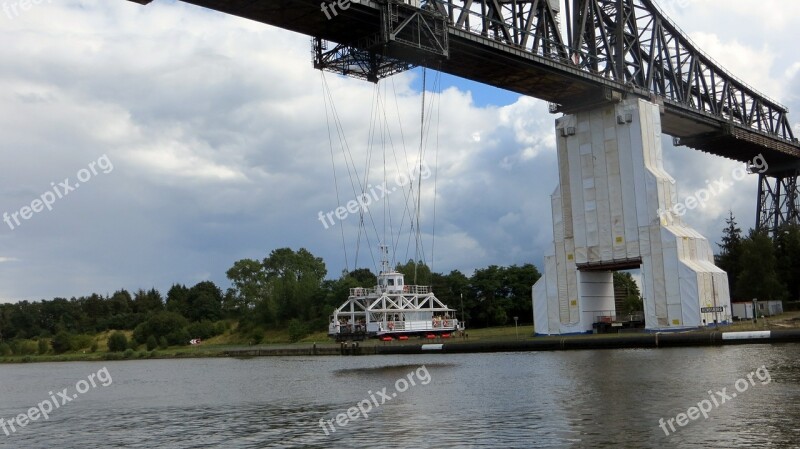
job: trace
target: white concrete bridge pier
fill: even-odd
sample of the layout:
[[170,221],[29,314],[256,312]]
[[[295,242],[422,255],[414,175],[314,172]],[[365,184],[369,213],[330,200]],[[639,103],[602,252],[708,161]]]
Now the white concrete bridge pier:
[[536,333],[546,335],[591,332],[597,317],[614,315],[613,270],[642,267],[643,289],[646,329],[654,331],[677,330],[730,321],[731,313],[727,274],[715,266],[710,244],[704,237],[684,224],[677,212],[677,195],[674,181],[662,168],[661,119],[659,106],[642,99],[629,100],[558,118],[556,124],[560,182],[551,198],[553,215],[554,243],[551,253],[545,257],[544,275],[532,288]]

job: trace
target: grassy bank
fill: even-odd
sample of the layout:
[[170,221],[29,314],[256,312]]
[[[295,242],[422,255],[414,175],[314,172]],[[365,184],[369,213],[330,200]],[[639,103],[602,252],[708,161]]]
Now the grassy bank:
[[[315,344],[319,347],[336,345],[324,331],[313,333],[296,342],[291,342],[288,330],[271,330],[265,332],[259,344],[254,345],[236,332],[234,327],[220,335],[209,339],[198,345],[159,348],[149,351],[142,345],[132,347],[122,352],[107,352],[107,344],[111,331],[90,336],[85,340],[92,342],[87,347],[61,354],[49,353],[0,356],[0,363],[66,362],[73,361],[101,361],[151,359],[224,357],[227,351],[251,348],[291,347],[308,347]],[[460,343],[504,341],[518,341],[535,339],[533,325],[507,326],[468,330],[465,337],[455,336],[449,339],[439,339],[435,342]],[[800,312],[789,312],[779,316],[767,318],[759,318],[758,322],[744,321],[724,326],[703,328],[701,332],[723,331],[727,332],[744,331],[792,329],[800,328]],[[370,346],[392,344],[405,344],[401,342],[384,342],[373,339],[361,342],[361,346]],[[29,340],[25,345],[36,348],[37,340]],[[424,340],[412,339],[407,344],[418,344]]]

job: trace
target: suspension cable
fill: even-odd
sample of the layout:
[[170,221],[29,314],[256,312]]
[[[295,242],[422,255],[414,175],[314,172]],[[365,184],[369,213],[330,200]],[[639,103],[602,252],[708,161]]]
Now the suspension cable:
[[[323,100],[326,117],[326,123],[329,140],[329,144],[332,167],[334,177],[334,181],[337,204],[337,210],[341,205],[341,201],[335,162],[333,141],[333,137],[331,133],[330,118],[328,107],[328,99],[326,94],[327,90],[327,84],[325,81],[324,71],[320,71],[321,77],[321,82],[323,89]],[[344,232],[344,227],[340,225],[340,230],[342,241],[343,252],[345,261],[345,269],[348,273],[350,272],[347,251],[347,247]]]

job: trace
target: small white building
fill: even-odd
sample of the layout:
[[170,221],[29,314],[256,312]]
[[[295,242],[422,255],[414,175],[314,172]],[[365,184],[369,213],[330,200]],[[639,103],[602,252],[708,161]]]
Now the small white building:
[[[756,305],[759,317],[764,316],[772,316],[784,313],[783,312],[783,305],[781,300],[768,300],[766,301],[757,301]],[[733,317],[740,320],[753,319],[754,317],[752,301],[732,302]]]

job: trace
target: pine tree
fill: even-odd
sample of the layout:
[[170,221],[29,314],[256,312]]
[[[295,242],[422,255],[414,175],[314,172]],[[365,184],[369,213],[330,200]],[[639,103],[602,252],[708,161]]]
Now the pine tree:
[[758,232],[751,230],[749,236],[741,242],[741,253],[738,263],[742,269],[739,274],[736,283],[737,298],[747,300],[754,298],[761,300],[782,300],[786,298],[787,294],[786,286],[780,280],[777,273],[778,262],[775,253],[775,249],[772,241],[766,232]]
[[727,272],[729,285],[729,289],[732,298],[737,298],[741,297],[740,293],[736,289],[741,270],[741,266],[740,262],[742,249],[742,230],[738,227],[732,211],[729,211],[729,217],[726,221],[726,228],[723,230],[722,243],[717,245],[720,247],[720,252],[715,258],[716,265],[721,269]]
[[777,268],[779,279],[787,286],[789,299],[793,301],[800,299],[800,270],[800,225],[794,224],[788,224],[779,229],[775,234],[774,239],[776,255],[778,263]]

